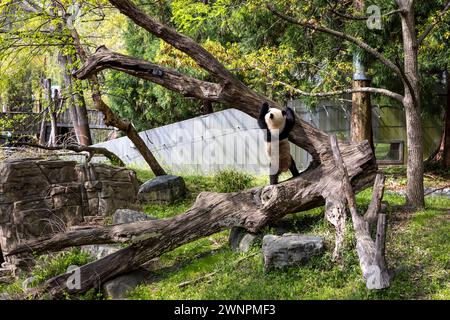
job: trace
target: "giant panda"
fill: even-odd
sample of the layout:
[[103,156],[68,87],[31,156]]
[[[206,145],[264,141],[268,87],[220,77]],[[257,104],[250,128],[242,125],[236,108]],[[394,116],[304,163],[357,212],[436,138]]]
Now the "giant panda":
[[[275,173],[271,168],[270,179],[270,184],[274,185],[278,183],[278,177],[280,173],[290,170],[291,173],[294,177],[299,176],[299,172],[293,159],[290,153],[290,148],[288,140],[288,136],[295,123],[295,115],[292,109],[286,107],[286,110],[280,110],[276,108],[271,108],[267,102],[264,102],[261,107],[258,120],[258,124],[261,129],[265,129],[267,133],[265,138],[266,142],[266,150],[269,157],[273,161],[277,161],[277,159],[272,159],[273,143],[279,143],[278,147],[279,147],[278,169]],[[275,139],[271,139],[273,135]],[[278,134],[278,139],[275,138]]]

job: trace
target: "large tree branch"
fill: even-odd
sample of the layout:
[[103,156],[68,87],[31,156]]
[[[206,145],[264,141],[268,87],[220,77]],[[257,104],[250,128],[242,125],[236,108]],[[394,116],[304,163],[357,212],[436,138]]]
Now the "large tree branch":
[[441,11],[435,19],[435,21],[426,27],[422,34],[419,36],[417,42],[418,46],[420,46],[423,42],[426,37],[431,33],[438,23],[439,24],[442,20],[442,18],[447,12],[450,8],[450,0],[446,5]]
[[80,79],[86,79],[105,69],[113,69],[127,73],[133,76],[141,78],[161,85],[170,90],[183,94],[184,96],[195,97],[199,99],[206,100],[219,101],[221,96],[222,88],[220,85],[213,83],[199,80],[195,78],[187,76],[174,70],[140,59],[127,56],[117,53],[112,52],[104,46],[100,46],[93,55],[89,57],[82,67],[74,73],[74,76]]
[[[125,72],[136,77],[151,81],[159,84],[171,90],[203,100],[207,100],[219,102],[242,111],[253,117],[258,117],[260,107],[262,103],[268,101],[265,97],[251,90],[238,81],[234,82],[217,84],[200,80],[190,77],[171,69],[139,59],[115,53],[104,47],[100,47],[94,55],[87,59],[85,64],[77,71],[73,74],[79,78],[94,78],[96,73],[107,68],[111,68]],[[310,153],[314,159],[320,161],[324,150],[322,141],[327,139],[326,134],[307,123],[297,118],[296,125],[291,133],[290,140]],[[275,107],[282,108],[275,102],[269,102]]]
[[281,81],[275,82],[281,84],[294,92],[304,96],[324,98],[327,97],[339,95],[347,93],[366,92],[381,94],[394,99],[402,103],[404,98],[403,96],[399,94],[386,89],[381,88],[367,87],[363,87],[351,89],[337,90],[338,91],[316,93],[306,92],[292,86],[286,83]]
[[354,44],[372,55],[377,59],[383,64],[390,69],[404,81],[408,82],[409,80],[403,76],[403,74],[397,65],[388,59],[374,48],[369,45],[365,42],[357,38],[339,31],[331,29],[327,27],[306,21],[301,21],[293,18],[282,13],[275,9],[273,5],[267,3],[267,8],[274,14],[279,17],[288,22],[320,32],[329,34],[334,36],[348,41]]
[[222,81],[230,81],[234,76],[210,53],[199,44],[189,37],[186,36],[179,33],[175,30],[156,21],[149,16],[128,0],[112,0],[108,1],[137,24],[149,32],[190,56],[198,65]]
[[94,155],[102,155],[109,159],[112,163],[116,165],[121,167],[125,167],[125,165],[121,159],[117,155],[110,151],[105,148],[79,145],[72,144],[52,146],[47,146],[38,144],[22,142],[17,142],[13,144],[16,146],[21,146],[46,150],[52,151],[63,150],[67,150],[72,151],[78,153],[85,152],[89,153],[89,159]]

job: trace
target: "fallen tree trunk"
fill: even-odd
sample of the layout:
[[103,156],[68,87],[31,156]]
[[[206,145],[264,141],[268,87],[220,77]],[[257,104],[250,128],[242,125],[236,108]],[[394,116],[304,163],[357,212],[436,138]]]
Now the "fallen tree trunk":
[[[12,255],[27,252],[39,253],[49,251],[57,251],[67,247],[91,244],[137,242],[148,236],[159,236],[166,226],[180,221],[180,225],[186,224],[198,215],[206,219],[209,214],[216,225],[220,226],[219,230],[212,225],[205,236],[217,232],[224,228],[235,227],[242,227],[252,232],[256,232],[269,223],[275,221],[287,214],[307,210],[324,204],[324,199],[338,193],[340,186],[340,176],[336,174],[333,164],[329,162],[311,170],[305,171],[298,177],[274,186],[259,187],[236,193],[222,194],[204,192],[200,194],[192,208],[184,214],[168,219],[156,220],[102,227],[94,226],[45,237],[19,245],[7,254]],[[353,183],[356,191],[366,187],[373,181],[376,170],[373,166],[372,153],[366,152],[363,157],[359,154],[345,154],[348,160],[349,173],[354,179]],[[366,143],[362,143],[359,148],[370,150],[370,146]],[[276,199],[276,204],[270,204],[267,199],[272,198],[273,203]],[[201,225],[200,219],[197,228]]]
[[[8,255],[26,252],[38,252],[60,250],[65,247],[96,243],[131,242],[130,246],[104,258],[79,268],[80,286],[72,289],[67,282],[71,275],[66,274],[50,279],[37,292],[47,292],[55,298],[61,297],[66,290],[69,294],[83,292],[109,279],[133,270],[149,260],[184,244],[231,227],[242,227],[255,233],[269,223],[277,220],[287,214],[309,209],[324,203],[324,198],[339,192],[341,177],[330,160],[311,170],[304,172],[298,177],[274,186],[259,187],[237,193],[221,194],[204,192],[199,195],[194,205],[184,214],[168,219],[88,229],[76,230],[20,245]],[[366,143],[361,143],[357,149],[361,152],[344,153],[347,162],[348,170],[356,190],[366,187],[373,180],[376,171],[370,146]]]

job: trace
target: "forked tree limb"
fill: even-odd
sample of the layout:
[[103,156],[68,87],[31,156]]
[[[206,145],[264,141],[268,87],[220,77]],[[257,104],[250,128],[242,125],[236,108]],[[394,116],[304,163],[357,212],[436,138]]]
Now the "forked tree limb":
[[[7,254],[11,255],[28,252],[39,253],[49,251],[57,251],[69,247],[89,244],[139,242],[144,238],[151,236],[159,236],[168,225],[180,221],[189,222],[197,213],[208,212],[205,218],[207,222],[210,214],[223,228],[234,227],[242,227],[254,233],[270,222],[275,221],[284,215],[309,209],[324,203],[324,199],[338,192],[340,184],[331,162],[303,172],[297,179],[291,179],[276,186],[260,187],[236,193],[225,194],[205,193],[200,194],[192,208],[184,214],[170,219],[156,220],[102,227],[85,228],[48,236],[21,244]],[[366,152],[364,156],[358,153],[346,154],[350,175],[355,178],[353,184],[356,191],[364,188],[373,181],[376,169],[372,165],[371,153]],[[221,215],[214,216],[215,212],[221,210],[222,206],[228,209],[228,215],[221,211]],[[363,150],[371,150],[367,143],[362,143],[358,146]],[[269,207],[269,196],[276,205]],[[337,187],[332,186],[336,181]],[[210,204],[205,200],[210,199]]]
[[382,174],[377,174],[375,180],[373,189],[371,202],[364,216],[364,218],[369,224],[373,224],[377,221],[379,213],[381,209],[381,200],[383,196],[384,192],[385,180],[385,176]]
[[86,152],[90,154],[89,158],[96,154],[98,155],[102,155],[109,159],[113,165],[116,165],[121,167],[125,167],[124,163],[117,155],[105,148],[79,145],[72,144],[52,146],[47,146],[38,144],[22,142],[17,142],[13,144],[16,146],[21,146],[40,149],[53,151],[60,150],[67,150],[72,151],[77,153]]
[[[366,280],[366,284],[369,289],[380,289],[389,287],[390,283],[390,277],[386,265],[384,255],[385,246],[386,222],[384,214],[378,214],[377,234],[376,241],[371,238],[370,225],[358,212],[356,208],[356,203],[353,189],[352,189],[349,176],[346,165],[343,161],[335,135],[330,135],[330,143],[336,167],[342,180],[342,185],[347,203],[351,216],[355,232],[356,242],[356,247],[363,276]],[[382,192],[375,195],[377,201],[381,203]]]

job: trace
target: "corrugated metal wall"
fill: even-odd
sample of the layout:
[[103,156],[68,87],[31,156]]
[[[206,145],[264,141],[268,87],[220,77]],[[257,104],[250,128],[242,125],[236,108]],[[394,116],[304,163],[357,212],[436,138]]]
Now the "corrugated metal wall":
[[[269,160],[266,155],[263,131],[259,129],[255,119],[236,109],[226,110],[149,130],[139,133],[144,141],[160,162],[170,173],[186,173],[206,174],[228,168],[232,168],[256,174],[267,174],[269,170]],[[350,106],[344,103],[340,104],[330,101],[323,101],[314,110],[310,110],[298,100],[287,103],[295,111],[300,118],[327,132],[334,133],[341,139],[347,139],[349,131]],[[404,113],[394,108],[383,108],[373,107],[373,125],[375,142],[380,141],[401,140],[405,141]],[[144,161],[135,147],[127,137],[124,137],[94,145],[107,148],[118,155],[126,164],[145,165]],[[432,121],[425,131],[426,147],[431,150],[439,141],[440,124]],[[310,159],[309,154],[291,143],[291,152],[300,170],[308,166]]]

